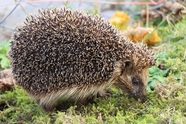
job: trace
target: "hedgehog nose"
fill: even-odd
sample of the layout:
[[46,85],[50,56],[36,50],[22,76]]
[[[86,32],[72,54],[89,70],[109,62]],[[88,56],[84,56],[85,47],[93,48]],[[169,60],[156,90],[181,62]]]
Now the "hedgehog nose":
[[141,96],[137,95],[139,96],[134,96],[133,95],[134,99],[138,100],[139,98],[140,102],[144,103],[147,99],[146,95],[139,95]]

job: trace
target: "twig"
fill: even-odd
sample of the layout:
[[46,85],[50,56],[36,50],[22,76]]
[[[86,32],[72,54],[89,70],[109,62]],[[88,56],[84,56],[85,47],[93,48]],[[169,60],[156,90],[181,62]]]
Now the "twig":
[[146,19],[146,27],[148,27],[149,23],[149,6],[150,5],[146,4],[146,12],[147,10]]

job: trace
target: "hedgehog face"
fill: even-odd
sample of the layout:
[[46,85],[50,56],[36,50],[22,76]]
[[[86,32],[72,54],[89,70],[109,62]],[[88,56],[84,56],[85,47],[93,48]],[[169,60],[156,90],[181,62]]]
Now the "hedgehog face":
[[116,86],[124,91],[128,91],[129,95],[136,99],[136,100],[139,99],[143,102],[146,100],[146,89],[148,81],[148,67],[145,68],[140,71],[136,71],[136,65],[132,62],[128,60],[124,61],[122,61],[117,65],[118,69],[117,71],[121,73],[120,74],[118,77],[118,84]]

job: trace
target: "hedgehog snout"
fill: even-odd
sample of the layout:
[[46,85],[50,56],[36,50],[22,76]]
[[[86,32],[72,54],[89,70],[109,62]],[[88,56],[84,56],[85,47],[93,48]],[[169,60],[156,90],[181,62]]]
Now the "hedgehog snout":
[[140,100],[142,103],[146,101],[147,99],[146,92],[144,93],[136,92],[138,93],[130,93],[130,96],[134,98],[136,100]]

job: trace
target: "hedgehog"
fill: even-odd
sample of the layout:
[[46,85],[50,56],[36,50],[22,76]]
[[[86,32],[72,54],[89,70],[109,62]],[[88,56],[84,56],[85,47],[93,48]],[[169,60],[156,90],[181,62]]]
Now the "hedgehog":
[[66,8],[54,8],[56,9],[44,10],[39,9],[37,14],[28,16],[22,26],[16,28],[11,44],[11,48],[8,55],[10,56],[13,76],[16,81],[17,85],[21,86],[41,107],[48,111],[53,110],[59,100],[70,100],[82,103],[90,98],[102,93],[113,87],[118,88],[132,96],[136,99],[141,99],[143,102],[146,98],[146,89],[148,81],[148,68],[154,65],[155,63],[154,55],[152,51],[148,49],[146,45],[134,43],[122,36],[120,32],[112,26],[109,22],[104,20],[100,15],[89,15],[80,10],[73,11]]

